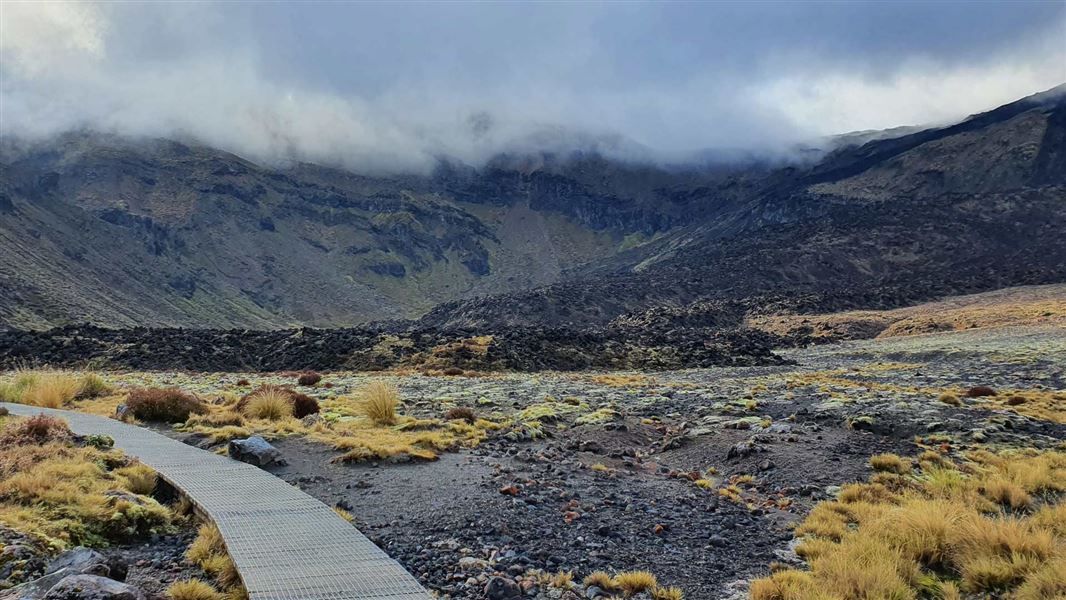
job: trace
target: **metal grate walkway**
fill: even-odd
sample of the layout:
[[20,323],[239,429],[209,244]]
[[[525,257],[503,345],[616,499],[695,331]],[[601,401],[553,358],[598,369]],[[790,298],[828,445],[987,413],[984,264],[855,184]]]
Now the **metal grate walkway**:
[[218,526],[252,600],[352,600],[356,599],[427,600],[431,597],[409,573],[330,508],[282,480],[258,468],[190,446],[151,431],[108,418],[73,412],[0,402],[14,415],[30,416],[43,413],[65,419],[75,433],[110,435],[118,448],[156,470],[162,478],[186,494]]

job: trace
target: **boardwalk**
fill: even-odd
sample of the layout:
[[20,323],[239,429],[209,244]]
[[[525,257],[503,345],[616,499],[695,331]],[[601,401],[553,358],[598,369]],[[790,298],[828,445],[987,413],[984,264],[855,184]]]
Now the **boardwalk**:
[[103,417],[1,402],[12,414],[28,416],[42,412],[65,419],[76,434],[105,434],[114,438],[116,446],[157,471],[161,477],[186,494],[218,526],[252,600],[348,600],[353,599],[428,600],[430,596],[411,575],[330,508],[278,478],[255,467],[187,445],[148,430]]

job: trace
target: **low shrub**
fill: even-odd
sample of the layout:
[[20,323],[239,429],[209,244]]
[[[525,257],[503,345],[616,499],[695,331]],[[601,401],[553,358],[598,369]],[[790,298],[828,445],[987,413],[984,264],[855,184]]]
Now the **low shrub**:
[[316,414],[320,412],[320,406],[317,400],[307,395],[295,392],[291,393],[292,409],[293,417],[301,419],[312,414]]
[[70,442],[74,436],[65,420],[41,414],[11,423],[0,432],[0,448],[15,446],[22,446],[30,444],[41,445],[53,442]]
[[975,397],[996,396],[997,392],[989,386],[974,386],[967,390],[964,395],[971,398]]
[[175,423],[187,421],[192,414],[207,414],[209,410],[208,406],[198,398],[177,388],[173,387],[164,389],[156,388],[136,388],[130,391],[126,403],[129,413],[136,418],[148,422],[162,422]]
[[311,371],[299,375],[297,381],[300,386],[314,386],[322,380],[322,376],[316,372]]
[[476,422],[477,418],[475,413],[470,407],[455,407],[450,409],[445,413],[444,418],[446,420],[461,420],[472,424]]

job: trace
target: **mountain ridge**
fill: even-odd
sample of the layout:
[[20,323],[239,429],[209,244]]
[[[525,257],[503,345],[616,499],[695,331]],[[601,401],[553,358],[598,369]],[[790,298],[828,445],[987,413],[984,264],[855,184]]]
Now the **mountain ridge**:
[[[169,140],[135,140],[82,132],[34,146],[7,141],[0,149],[0,324],[35,329],[79,321],[114,326],[248,327],[339,326],[384,319],[419,319],[418,326],[450,328],[601,324],[662,305],[682,309],[690,304],[725,302],[758,308],[756,298],[780,308],[883,307],[999,285],[1058,282],[1066,275],[1062,245],[1045,226],[1063,221],[1062,203],[1066,157],[1065,85],[947,126],[838,148],[815,163],[704,166],[681,169],[622,163],[591,154],[498,157],[479,169],[444,161],[432,175],[374,177],[307,163],[271,169],[222,151]],[[968,261],[956,256],[963,244],[970,245]],[[908,239],[907,231],[925,231],[923,240]]]

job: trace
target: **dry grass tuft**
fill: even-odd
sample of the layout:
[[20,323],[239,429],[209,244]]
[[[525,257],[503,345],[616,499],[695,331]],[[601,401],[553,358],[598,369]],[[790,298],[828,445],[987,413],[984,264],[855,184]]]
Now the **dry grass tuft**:
[[253,419],[262,419],[272,421],[293,417],[293,404],[288,393],[283,389],[275,387],[267,387],[256,392],[249,396],[248,401],[244,407],[244,414]]
[[[837,501],[818,504],[795,532],[804,537],[795,552],[809,563],[810,571],[784,569],[751,583],[750,597],[755,600],[793,600],[859,598],[959,600],[964,597],[991,597],[1024,600],[1055,598],[1066,588],[1061,575],[1066,559],[1066,454],[1058,452],[998,454],[974,452],[960,466],[939,455],[920,457],[921,472],[907,475],[893,474],[897,485],[859,484],[845,487]],[[897,460],[886,461],[894,471]]]
[[150,495],[155,489],[158,479],[157,473],[149,467],[139,463],[117,469],[113,472],[123,483],[123,487],[134,494],[143,495]]
[[368,383],[360,392],[363,414],[374,423],[378,425],[394,425],[397,421],[397,408],[400,403],[399,393],[397,387],[391,383],[379,380]]
[[197,579],[178,581],[170,585],[166,591],[166,596],[171,600],[227,600],[227,596],[219,591],[209,584]]
[[127,479],[112,469],[127,465],[127,460],[119,451],[75,445],[74,438],[64,422],[50,417],[38,416],[27,419],[13,419],[0,434],[0,523],[39,538],[52,547],[62,549],[77,545],[100,546],[137,539],[170,530],[171,513],[151,498],[122,491]]
[[622,592],[628,596],[643,592],[648,592],[656,588],[658,584],[656,577],[650,571],[626,571],[616,574],[612,579],[612,584],[614,589]]
[[653,600],[684,600],[684,595],[681,589],[676,587],[657,587],[652,590],[652,596]]
[[607,592],[615,591],[614,582],[610,574],[604,571],[594,571],[584,578],[583,582],[586,587],[590,587],[595,586]]
[[186,551],[186,558],[214,577],[218,584],[232,596],[241,597],[245,592],[238,572],[232,560],[228,554],[221,533],[214,524],[206,523],[200,527],[196,538]]
[[49,408],[63,408],[75,400],[96,398],[111,392],[110,388],[99,374],[91,372],[81,373],[59,370],[20,370],[15,373],[13,381],[0,383],[0,400],[20,403]]
[[909,473],[911,468],[909,464],[896,454],[880,454],[872,457],[869,462],[872,468],[877,471],[901,474]]

